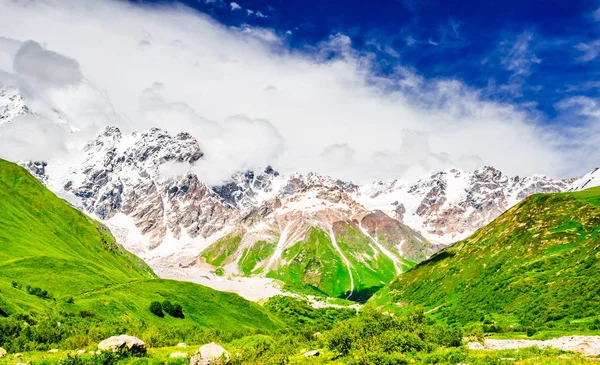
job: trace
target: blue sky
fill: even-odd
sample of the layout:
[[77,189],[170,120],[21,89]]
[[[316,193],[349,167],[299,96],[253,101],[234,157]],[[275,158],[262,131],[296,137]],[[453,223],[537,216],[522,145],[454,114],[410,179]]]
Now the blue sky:
[[285,35],[286,46],[308,52],[331,35],[339,33],[349,36],[354,49],[376,55],[377,59],[375,72],[389,75],[397,65],[410,68],[418,74],[427,78],[450,78],[459,80],[481,91],[482,95],[493,100],[522,104],[526,108],[543,113],[547,123],[563,122],[557,116],[557,103],[571,96],[597,97],[600,92],[600,76],[597,59],[599,51],[600,12],[595,13],[600,4],[594,1],[539,0],[511,1],[359,1],[238,0],[234,3],[218,0],[181,1],[182,3],[208,14],[223,24],[234,26],[248,25],[273,29],[279,34]]

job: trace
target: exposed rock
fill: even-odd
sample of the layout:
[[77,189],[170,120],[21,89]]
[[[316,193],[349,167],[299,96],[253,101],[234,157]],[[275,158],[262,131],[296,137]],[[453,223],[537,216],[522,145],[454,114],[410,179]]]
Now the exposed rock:
[[221,346],[215,343],[209,343],[199,348],[194,354],[190,360],[190,365],[203,365],[216,364],[227,363],[229,360],[229,353]]
[[179,343],[175,346],[182,348],[187,348],[187,344],[185,343]]
[[600,355],[600,336],[565,336],[559,338],[547,340],[504,340],[486,339],[484,342],[484,348],[488,350],[495,350],[514,349],[532,347],[545,348],[550,347],[566,351],[573,351],[578,352],[586,356],[596,356]]
[[14,357],[21,357],[24,355],[21,353],[16,353],[15,352]]
[[58,351],[58,349],[51,349],[47,352],[52,353],[57,353]]
[[100,342],[98,346],[99,351],[109,351],[116,352],[121,350],[125,350],[134,353],[146,353],[146,348],[145,343],[139,339],[135,337],[126,335],[122,335],[118,336],[113,336]]
[[84,354],[85,352],[85,350],[81,349],[79,350],[77,350],[77,354]]
[[470,342],[467,344],[467,348],[471,350],[481,350],[485,349],[484,345],[479,342]]
[[302,356],[307,357],[315,357],[320,355],[320,352],[317,350],[313,350],[305,352]]
[[0,347],[0,358],[5,356],[7,353],[7,351],[3,348]]
[[188,357],[188,354],[184,352],[174,352],[170,354],[171,359],[172,358],[183,358]]

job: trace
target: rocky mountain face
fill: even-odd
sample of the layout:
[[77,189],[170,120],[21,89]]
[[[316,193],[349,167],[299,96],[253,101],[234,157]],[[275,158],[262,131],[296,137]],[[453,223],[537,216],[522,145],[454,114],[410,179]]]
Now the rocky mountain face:
[[494,219],[521,200],[533,194],[566,191],[574,180],[554,180],[544,176],[536,175],[528,177],[508,176],[492,167],[485,167],[470,173],[453,169],[436,173],[415,183],[406,183],[400,180],[381,181],[362,186],[352,195],[359,202],[369,209],[378,209],[418,231],[433,242],[448,244],[465,238]]
[[[244,275],[261,275],[282,280],[293,285],[309,285],[331,296],[342,296],[354,299],[364,299],[396,275],[428,257],[439,248],[432,245],[418,233],[380,211],[370,211],[353,199],[337,181],[317,174],[280,176],[268,170],[263,174],[242,182],[256,188],[246,197],[241,197],[239,203],[251,198],[264,197],[270,193],[272,197],[259,206],[244,210],[240,223],[233,231],[208,247],[200,256],[200,263],[224,268],[228,272],[238,273]],[[227,191],[241,191],[230,187],[233,182],[227,185]],[[224,191],[219,187],[215,191]]]
[[[224,229],[228,223],[238,217],[238,212],[229,206],[193,173],[186,173],[167,178],[164,171],[174,164],[190,166],[204,156],[197,141],[185,132],[172,136],[162,130],[154,128],[142,133],[123,135],[117,127],[110,127],[84,147],[84,160],[63,176],[50,176],[46,178],[61,180],[63,193],[70,193],[79,199],[82,210],[117,228],[117,232],[127,230],[124,244],[130,249],[138,253],[154,249],[168,239],[205,239]],[[138,241],[127,242],[127,237],[137,237]]]

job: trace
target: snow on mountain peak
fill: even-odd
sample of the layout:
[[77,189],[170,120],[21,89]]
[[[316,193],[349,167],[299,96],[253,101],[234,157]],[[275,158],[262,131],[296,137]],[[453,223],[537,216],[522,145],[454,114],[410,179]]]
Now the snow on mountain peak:
[[579,191],[598,186],[600,186],[600,168],[596,168],[579,179],[575,180],[571,185],[567,191]]
[[26,104],[25,100],[18,89],[14,87],[2,87],[0,84],[0,125],[10,122],[17,117],[21,115],[28,114],[31,112],[29,108]]
[[396,180],[375,183],[361,186],[354,198],[369,209],[379,209],[396,218],[419,232],[433,242],[448,244],[466,237],[495,218],[507,209],[528,196],[535,193],[564,191],[568,185],[569,180],[555,180],[539,175],[524,178],[507,176],[493,167],[487,166],[469,173],[455,169],[447,170],[435,173],[412,184]]

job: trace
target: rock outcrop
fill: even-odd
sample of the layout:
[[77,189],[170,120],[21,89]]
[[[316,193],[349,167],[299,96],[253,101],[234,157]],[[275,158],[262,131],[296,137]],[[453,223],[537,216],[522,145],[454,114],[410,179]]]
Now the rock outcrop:
[[215,343],[210,343],[200,347],[194,354],[190,360],[190,365],[206,365],[225,364],[229,362],[229,353],[221,346]]
[[99,351],[113,351],[111,352],[125,351],[129,352],[133,354],[141,354],[146,352],[146,347],[144,342],[137,338],[133,336],[123,335],[118,336],[113,336],[100,342],[98,346]]

